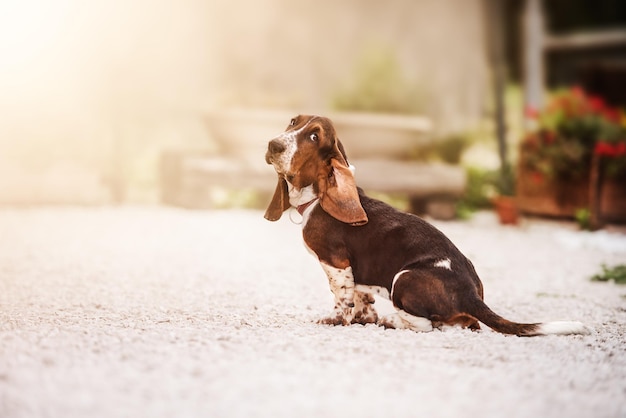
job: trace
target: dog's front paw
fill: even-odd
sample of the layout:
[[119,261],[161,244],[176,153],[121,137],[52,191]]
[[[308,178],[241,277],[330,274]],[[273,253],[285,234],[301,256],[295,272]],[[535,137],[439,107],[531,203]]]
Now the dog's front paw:
[[373,308],[367,307],[362,309],[355,312],[352,321],[353,324],[358,324],[365,325],[371,323],[378,323],[378,314]]
[[330,315],[322,318],[317,321],[318,324],[338,326],[340,325],[345,326],[349,325],[352,321],[351,309],[343,309],[335,308]]
[[317,320],[317,324],[328,325],[338,326],[340,325],[345,326],[350,324],[351,323],[344,318],[340,316],[328,316]]

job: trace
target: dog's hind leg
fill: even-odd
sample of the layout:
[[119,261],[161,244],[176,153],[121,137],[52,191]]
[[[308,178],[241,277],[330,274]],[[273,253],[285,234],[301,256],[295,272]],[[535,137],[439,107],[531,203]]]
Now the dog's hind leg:
[[[403,328],[421,332],[429,332],[436,326],[438,326],[448,318],[458,313],[447,299],[442,281],[427,271],[415,269],[405,269],[396,274],[393,280],[390,298],[397,313],[384,317],[379,321],[379,325],[389,328]],[[450,264],[446,262],[445,266],[437,268],[448,269]]]
[[392,301],[397,312],[393,314],[387,315],[382,318],[378,321],[378,324],[386,328],[399,329],[410,329],[419,332],[430,332],[433,328],[432,322],[430,319],[410,314],[403,310],[400,304],[396,303],[393,296],[396,289],[396,285],[404,276],[404,280],[409,279],[412,275],[412,270],[403,270],[396,274],[393,280],[390,294],[390,298]]

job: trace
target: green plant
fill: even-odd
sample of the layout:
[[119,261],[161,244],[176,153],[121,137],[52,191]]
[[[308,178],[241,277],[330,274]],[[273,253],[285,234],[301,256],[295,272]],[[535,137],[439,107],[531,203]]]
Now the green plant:
[[391,49],[373,46],[367,48],[357,61],[351,81],[346,87],[340,89],[331,99],[331,107],[337,110],[412,114],[423,113],[425,106],[424,94],[418,86],[413,84],[408,81]]
[[475,209],[466,202],[462,200],[456,204],[455,211],[456,217],[461,220],[469,220],[472,216],[475,210]]
[[575,211],[574,217],[577,223],[582,230],[591,230],[591,211],[586,208],[580,208]]
[[498,179],[498,172],[475,167],[468,167],[466,170],[467,176],[467,180],[465,192],[458,205],[465,216],[475,210],[487,208],[491,206],[491,200],[497,193],[497,188],[496,184]]
[[602,267],[602,272],[591,277],[591,281],[613,281],[618,284],[626,284],[626,265],[623,264],[614,266],[615,267],[610,268],[603,264]]
[[449,164],[459,164],[463,153],[469,144],[469,140],[466,135],[458,134],[453,134],[441,138],[435,141],[431,144],[423,147],[419,150],[421,159],[433,159],[440,160]]

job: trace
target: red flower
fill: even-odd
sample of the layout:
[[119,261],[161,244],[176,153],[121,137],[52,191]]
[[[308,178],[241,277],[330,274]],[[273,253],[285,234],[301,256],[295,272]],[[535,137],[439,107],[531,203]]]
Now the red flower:
[[626,155],[626,142],[621,142],[613,144],[604,141],[600,141],[595,144],[594,152],[596,155],[615,158],[621,156]]
[[588,100],[589,105],[592,111],[599,113],[601,113],[606,109],[606,105],[603,99],[599,97],[595,96],[590,96]]
[[536,119],[539,117],[539,113],[538,110],[530,106],[527,106],[525,109],[525,114],[526,118],[532,119]]
[[599,141],[595,144],[594,151],[595,155],[604,156],[609,156],[612,150],[612,149],[611,145],[605,142]]
[[620,113],[618,109],[610,108],[605,108],[603,112],[604,117],[609,120],[609,121],[618,123],[620,120]]

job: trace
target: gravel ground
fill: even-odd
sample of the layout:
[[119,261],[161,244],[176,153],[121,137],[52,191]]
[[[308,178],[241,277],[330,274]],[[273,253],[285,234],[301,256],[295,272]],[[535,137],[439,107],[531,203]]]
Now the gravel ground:
[[[405,330],[387,330],[374,326],[327,327],[313,323],[331,309],[332,298],[321,268],[302,245],[299,227],[284,219],[274,224],[264,220],[260,211],[191,211],[153,207],[114,208],[44,208],[0,210],[0,417],[333,417],[338,416],[505,417],[626,417],[626,287],[588,281],[603,263],[614,264],[626,261],[626,234],[615,232],[580,233],[570,224],[527,219],[520,228],[500,227],[491,213],[480,213],[472,221],[436,223],[472,261],[484,283],[486,300],[497,313],[516,321],[580,320],[593,329],[592,335],[525,338],[501,335],[487,329],[477,332],[452,328],[420,334]],[[391,307],[379,300],[379,310],[385,312]]]

